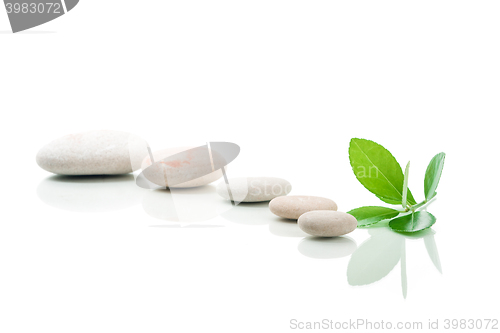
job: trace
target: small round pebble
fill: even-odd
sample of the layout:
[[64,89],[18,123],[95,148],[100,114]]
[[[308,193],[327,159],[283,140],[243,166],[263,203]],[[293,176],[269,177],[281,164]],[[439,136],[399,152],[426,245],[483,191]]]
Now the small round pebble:
[[269,207],[272,213],[276,215],[284,218],[297,220],[302,214],[312,211],[319,210],[324,210],[337,211],[337,204],[333,200],[321,197],[311,196],[282,196],[271,200]]
[[304,214],[299,217],[298,222],[300,229],[309,234],[314,236],[325,237],[332,237],[344,235],[354,231],[357,227],[357,221],[355,217],[347,213],[328,210],[318,210],[316,211],[312,211]]
[[[272,177],[243,177],[239,178],[233,178],[228,180],[229,184],[229,187],[233,200],[239,202],[260,202],[269,201],[277,197],[285,196],[290,192],[292,187],[290,183],[284,179]],[[220,182],[217,187],[217,193],[225,199],[230,200],[228,188],[225,182]]]

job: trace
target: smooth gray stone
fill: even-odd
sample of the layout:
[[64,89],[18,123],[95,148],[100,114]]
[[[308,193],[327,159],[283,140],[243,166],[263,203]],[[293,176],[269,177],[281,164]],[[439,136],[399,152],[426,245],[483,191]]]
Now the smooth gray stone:
[[325,237],[332,237],[344,235],[354,231],[357,227],[357,221],[355,217],[347,213],[328,210],[318,210],[316,211],[312,211],[304,214],[299,217],[298,222],[300,229],[309,234],[314,236]]
[[328,210],[337,211],[337,204],[333,200],[325,198],[312,196],[281,196],[283,197],[278,197],[272,200],[269,205],[271,212],[278,216],[289,219],[298,219],[302,214],[316,210]]

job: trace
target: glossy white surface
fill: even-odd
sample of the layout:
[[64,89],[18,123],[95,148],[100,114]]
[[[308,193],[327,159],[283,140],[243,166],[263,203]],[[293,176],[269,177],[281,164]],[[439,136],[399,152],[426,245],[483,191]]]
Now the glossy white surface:
[[[67,15],[35,30],[55,33],[0,34],[0,105],[2,120],[0,159],[4,176],[2,184],[0,230],[0,332],[122,332],[291,332],[290,321],[346,321],[360,319],[397,322],[438,320],[442,326],[445,319],[498,319],[499,274],[498,263],[500,224],[498,216],[498,126],[500,61],[498,2],[421,1],[417,3],[394,1],[256,1],[250,2],[224,1],[168,1],[162,2],[84,1]],[[169,220],[168,192],[136,189],[131,176],[104,179],[93,178],[68,181],[50,175],[36,166],[35,155],[41,146],[62,135],[94,129],[118,129],[136,134],[149,141],[153,150],[179,146],[198,146],[210,141],[228,141],[240,144],[241,154],[228,168],[228,177],[275,176],[289,180],[293,187],[291,195],[311,195],[332,198],[343,212],[364,205],[383,205],[359,184],[351,171],[347,151],[350,137],[373,139],[388,148],[403,166],[411,159],[410,187],[417,200],[422,199],[424,170],[434,154],[443,151],[448,154],[436,201],[427,209],[438,218],[433,230],[422,237],[405,237],[381,228],[356,230],[343,239],[317,240],[303,233],[295,223],[274,217],[263,204],[232,206],[222,200],[206,206],[201,198],[214,193],[214,186],[179,194],[188,223]],[[8,30],[7,18],[0,10],[0,30]],[[213,218],[199,222],[204,213]]]
[[[45,326],[54,323],[61,330],[84,316],[110,329],[116,326],[130,332],[141,327],[152,332],[175,327],[191,330],[218,326],[224,331],[246,322],[243,332],[252,329],[288,331],[291,318],[305,321],[362,319],[399,322],[409,320],[427,323],[428,319],[496,317],[497,311],[491,300],[498,295],[497,240],[498,226],[485,210],[474,211],[455,206],[460,199],[458,192],[467,188],[454,186],[453,162],[447,164],[437,200],[427,208],[439,219],[434,228],[416,237],[396,234],[383,227],[357,230],[343,238],[319,239],[304,234],[294,222],[283,220],[270,213],[265,204],[244,204],[236,207],[226,206],[222,214],[206,221],[193,220],[186,224],[169,219],[169,197],[178,195],[163,191],[153,191],[136,188],[131,177],[124,177],[69,181],[47,176],[33,167],[31,178],[34,186],[20,187],[12,186],[10,191],[16,200],[7,199],[10,206],[5,209],[0,238],[2,273],[2,311],[8,315],[2,326],[11,323],[25,313]],[[215,208],[199,197],[215,191],[210,187],[196,189],[197,193],[181,193],[175,207],[184,207],[196,217],[214,213]],[[360,201],[348,193],[342,200],[342,209],[350,208]],[[351,193],[365,193],[360,185],[337,181],[338,188],[354,187]],[[369,194],[358,204],[377,202]],[[318,192],[329,192],[329,188],[316,188]],[[195,315],[201,322],[189,321]],[[30,323],[23,323],[22,328],[30,328]]]

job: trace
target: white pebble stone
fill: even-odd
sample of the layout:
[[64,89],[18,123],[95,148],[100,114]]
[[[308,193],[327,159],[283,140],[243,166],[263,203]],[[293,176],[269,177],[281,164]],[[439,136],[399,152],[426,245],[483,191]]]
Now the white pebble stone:
[[[291,184],[284,179],[272,177],[243,177],[239,178],[228,179],[230,191],[233,201],[240,202],[260,202],[269,201],[277,197],[286,196],[291,190]],[[226,182],[220,182],[217,187],[217,193],[225,199],[230,200],[228,188]]]
[[55,140],[43,147],[37,154],[36,159],[39,166],[45,170],[56,174],[65,175],[104,175],[125,174],[133,171],[130,159],[129,144],[138,141],[143,141],[142,139],[131,134],[125,132],[105,130],[98,130],[87,132],[68,135]]
[[328,210],[319,210],[317,211],[312,211],[304,214],[299,217],[298,222],[300,229],[309,234],[314,236],[327,237],[332,237],[344,235],[354,231],[357,227],[357,221],[355,217],[347,213]]

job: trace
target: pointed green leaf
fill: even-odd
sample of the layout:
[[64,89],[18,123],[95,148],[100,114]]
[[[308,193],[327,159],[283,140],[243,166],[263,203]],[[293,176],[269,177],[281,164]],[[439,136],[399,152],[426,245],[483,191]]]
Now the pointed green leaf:
[[358,227],[369,226],[367,225],[372,225],[386,219],[390,219],[396,217],[400,212],[396,210],[390,208],[375,206],[365,206],[349,211],[348,214],[353,215],[357,219],[358,223]]
[[[382,146],[372,141],[364,139],[353,138],[350,143],[349,150],[349,155],[351,166],[356,177],[363,186],[383,201],[392,204],[402,205],[402,192],[404,180],[404,176],[401,167],[392,154]],[[410,190],[408,190],[408,202],[412,205],[417,203],[412,195]]]
[[415,212],[411,214],[395,218],[389,222],[389,227],[395,231],[402,232],[415,232],[426,229],[432,226],[436,222],[436,218],[431,214],[425,211],[421,211],[419,212]]
[[409,161],[405,169],[404,178],[403,188],[402,195],[402,207],[406,209],[407,203],[408,186],[409,170],[410,166],[410,162]]
[[389,204],[394,205],[400,205],[401,203],[401,201],[393,200],[388,199],[383,197],[377,196],[377,198],[378,198],[382,201]]
[[445,153],[439,153],[433,157],[428,166],[426,171],[424,185],[425,196],[427,201],[431,200],[437,193],[435,192],[438,186],[444,165],[445,157]]

